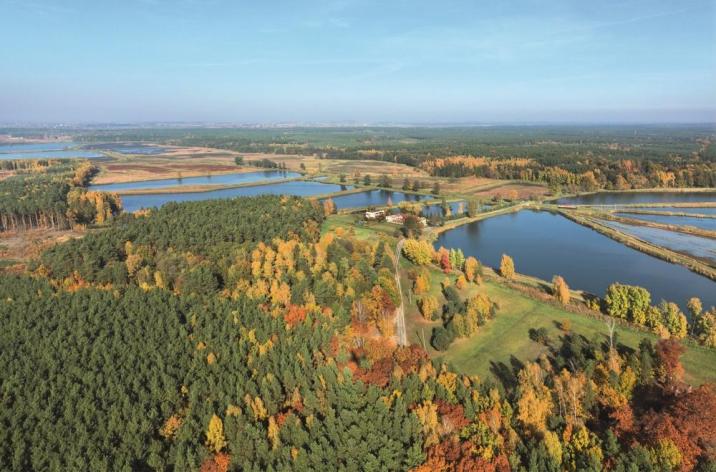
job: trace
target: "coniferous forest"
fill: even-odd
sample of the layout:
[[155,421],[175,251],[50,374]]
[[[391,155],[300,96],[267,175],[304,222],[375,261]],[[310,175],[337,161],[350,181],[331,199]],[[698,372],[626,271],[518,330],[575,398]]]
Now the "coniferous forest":
[[[48,249],[21,274],[0,276],[0,364],[3,370],[0,385],[0,468],[4,470],[362,470],[471,471],[614,470],[619,471],[712,470],[716,432],[712,412],[716,410],[716,391],[713,385],[686,385],[679,357],[684,348],[675,339],[653,342],[645,338],[637,350],[568,333],[545,355],[502,373],[500,381],[460,375],[416,346],[398,348],[391,339],[394,308],[399,304],[391,247],[385,240],[359,240],[344,230],[320,233],[324,210],[318,203],[297,197],[263,196],[165,205],[161,209],[113,218],[108,228]],[[462,303],[454,293],[445,313],[462,310]]]

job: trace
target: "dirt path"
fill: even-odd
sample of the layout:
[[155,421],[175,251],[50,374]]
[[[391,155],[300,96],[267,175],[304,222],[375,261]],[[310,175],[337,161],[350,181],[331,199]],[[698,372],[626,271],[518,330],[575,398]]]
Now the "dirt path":
[[395,278],[399,294],[400,294],[401,300],[400,306],[396,310],[396,327],[398,342],[400,346],[408,346],[405,319],[403,297],[400,276],[400,260],[403,244],[405,240],[401,238],[396,245],[395,261]]

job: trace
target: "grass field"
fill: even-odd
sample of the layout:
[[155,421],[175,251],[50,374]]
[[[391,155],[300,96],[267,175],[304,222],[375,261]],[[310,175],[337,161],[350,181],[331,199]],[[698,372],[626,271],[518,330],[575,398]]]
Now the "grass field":
[[[406,276],[402,281],[406,297],[406,319],[409,341],[420,345],[424,344],[431,356],[442,359],[460,372],[485,378],[492,377],[504,379],[525,362],[534,360],[541,354],[548,351],[547,347],[530,339],[529,334],[530,329],[546,328],[553,346],[558,346],[564,333],[559,328],[561,321],[569,320],[571,332],[580,334],[589,339],[607,340],[607,329],[603,321],[585,315],[572,313],[559,307],[533,298],[494,280],[485,280],[481,286],[471,284],[460,293],[464,298],[479,292],[485,293],[500,306],[495,318],[482,327],[478,333],[469,338],[456,340],[446,352],[436,352],[429,344],[432,327],[437,326],[439,322],[428,322],[419,314],[414,298],[407,295],[411,285]],[[716,350],[690,345],[682,358],[686,373],[686,380],[693,384],[716,381]],[[653,334],[617,326],[617,340],[621,344],[634,350],[645,336],[654,342],[658,339]],[[431,275],[431,294],[444,302],[440,291],[440,283],[446,275],[433,268]],[[408,270],[414,266],[403,259],[403,267]]]
[[346,215],[332,215],[326,219],[322,227],[322,234],[334,230],[338,228],[342,228],[353,233],[357,239],[365,240],[370,239],[374,239],[380,235],[392,237],[395,236],[396,231],[399,231],[400,227],[393,224],[383,222],[379,223],[375,222],[371,222],[363,224],[356,224],[363,219],[358,215],[344,214]]

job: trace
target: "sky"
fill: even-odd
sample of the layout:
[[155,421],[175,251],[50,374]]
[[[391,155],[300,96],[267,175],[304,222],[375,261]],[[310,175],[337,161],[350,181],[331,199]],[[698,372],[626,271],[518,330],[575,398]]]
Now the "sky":
[[0,122],[114,122],[353,123],[716,122],[716,0],[657,1],[653,0],[514,0],[482,1],[235,0],[0,0]]

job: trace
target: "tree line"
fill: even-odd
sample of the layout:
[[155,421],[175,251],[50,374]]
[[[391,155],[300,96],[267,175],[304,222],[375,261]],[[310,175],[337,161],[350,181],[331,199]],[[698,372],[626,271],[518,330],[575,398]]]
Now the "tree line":
[[57,161],[46,166],[36,162],[26,167],[20,166],[21,172],[0,181],[0,231],[30,230],[35,228],[52,229],[66,229],[77,224],[83,225],[97,223],[102,224],[121,212],[121,199],[115,194],[103,192],[89,191],[85,188],[99,169],[91,163],[81,162]]

